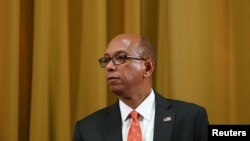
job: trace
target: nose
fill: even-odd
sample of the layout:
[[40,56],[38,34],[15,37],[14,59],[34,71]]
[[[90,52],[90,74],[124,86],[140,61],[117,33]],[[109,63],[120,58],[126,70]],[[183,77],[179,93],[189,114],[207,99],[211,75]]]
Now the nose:
[[106,65],[106,68],[107,72],[115,71],[116,69],[116,64],[115,66],[112,60]]

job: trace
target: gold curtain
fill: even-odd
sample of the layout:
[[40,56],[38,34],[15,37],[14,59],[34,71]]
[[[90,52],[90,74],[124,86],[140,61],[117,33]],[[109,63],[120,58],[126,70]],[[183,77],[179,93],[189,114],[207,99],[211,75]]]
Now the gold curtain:
[[158,55],[156,72],[154,76],[154,88],[165,97],[183,100],[199,104],[207,108],[210,123],[237,124],[250,124],[250,118],[249,108],[250,94],[250,0],[118,0],[0,0],[0,141],[65,141],[72,140],[72,134],[75,121],[97,110],[113,103],[117,99],[109,91],[105,82],[104,72],[99,66],[97,59],[102,56],[108,41],[116,35],[124,32],[141,34],[153,42],[157,50]]

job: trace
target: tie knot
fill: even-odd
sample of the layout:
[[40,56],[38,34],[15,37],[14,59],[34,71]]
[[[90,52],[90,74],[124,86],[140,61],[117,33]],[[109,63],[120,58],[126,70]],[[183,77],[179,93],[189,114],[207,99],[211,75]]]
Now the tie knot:
[[130,117],[131,115],[132,119],[136,119],[137,120],[139,116],[139,113],[135,111],[132,111],[130,114]]

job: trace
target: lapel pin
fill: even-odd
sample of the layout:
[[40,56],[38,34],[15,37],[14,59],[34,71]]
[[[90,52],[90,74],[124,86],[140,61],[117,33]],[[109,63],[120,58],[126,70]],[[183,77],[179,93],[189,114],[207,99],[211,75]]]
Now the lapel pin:
[[171,121],[171,117],[167,117],[163,118],[163,121],[166,122]]

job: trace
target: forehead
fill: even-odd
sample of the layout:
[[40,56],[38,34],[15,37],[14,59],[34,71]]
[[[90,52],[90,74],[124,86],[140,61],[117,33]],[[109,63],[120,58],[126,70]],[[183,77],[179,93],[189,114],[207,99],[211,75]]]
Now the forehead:
[[138,42],[134,41],[130,39],[125,38],[123,39],[115,39],[113,40],[109,43],[105,52],[105,55],[111,55],[111,56],[116,54],[123,53],[132,54],[136,54],[137,50],[137,48]]

